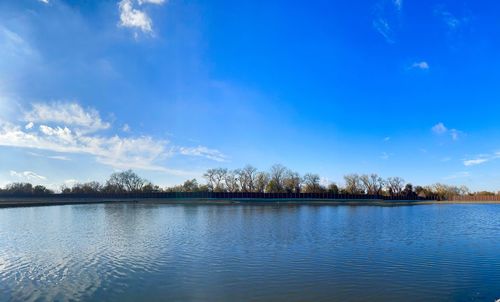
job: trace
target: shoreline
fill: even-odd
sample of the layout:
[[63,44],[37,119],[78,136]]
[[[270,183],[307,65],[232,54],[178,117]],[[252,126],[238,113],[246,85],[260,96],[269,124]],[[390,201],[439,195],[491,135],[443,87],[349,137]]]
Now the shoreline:
[[500,201],[445,201],[425,200],[421,201],[368,199],[349,200],[331,199],[210,199],[170,198],[166,199],[158,198],[120,198],[116,199],[110,198],[79,198],[57,199],[44,197],[28,198],[17,198],[13,197],[5,198],[0,197],[0,208],[27,207],[50,206],[76,205],[95,204],[118,204],[165,205],[258,205],[262,206],[297,205],[308,205],[361,206],[401,206],[424,205],[430,205],[437,204],[441,205],[462,204],[500,204]]

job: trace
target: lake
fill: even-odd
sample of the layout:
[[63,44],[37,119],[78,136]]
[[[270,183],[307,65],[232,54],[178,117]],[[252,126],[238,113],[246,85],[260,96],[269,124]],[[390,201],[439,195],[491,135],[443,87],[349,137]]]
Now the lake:
[[365,206],[310,206],[192,205],[99,204],[0,209],[0,301],[62,301],[73,300],[96,301],[384,301],[493,301],[500,296],[500,205],[432,205],[389,207]]

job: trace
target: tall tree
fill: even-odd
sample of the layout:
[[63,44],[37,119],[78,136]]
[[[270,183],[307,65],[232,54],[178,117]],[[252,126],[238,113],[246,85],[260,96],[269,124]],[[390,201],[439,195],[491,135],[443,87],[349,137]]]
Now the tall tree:
[[255,181],[255,186],[254,190],[255,192],[264,193],[268,185],[270,178],[269,174],[265,172],[259,172],[256,174]]
[[405,183],[404,179],[400,177],[389,177],[386,182],[386,186],[388,193],[392,196],[398,196],[402,194]]
[[345,186],[345,192],[349,194],[363,194],[364,192],[361,182],[360,177],[358,174],[350,174],[344,176]]
[[384,181],[381,177],[376,174],[371,174],[369,175],[365,174],[360,176],[360,181],[364,188],[364,190],[367,194],[376,195],[381,194],[382,190],[384,186]]
[[279,193],[284,192],[284,180],[288,170],[286,167],[280,164],[276,164],[271,167],[270,172],[270,181],[268,185],[270,191],[273,192],[277,192]]
[[228,170],[223,168],[216,168],[214,169],[208,169],[204,175],[205,179],[206,177],[208,187],[210,191],[219,192],[225,191],[224,190],[224,183]]
[[226,188],[228,192],[238,192],[239,190],[238,178],[236,172],[234,171],[227,171],[224,179]]
[[283,179],[283,187],[285,192],[290,193],[300,193],[301,189],[302,180],[298,172],[290,171],[292,170],[287,170]]
[[327,192],[330,193],[335,194],[339,194],[340,191],[338,185],[334,183],[330,183],[327,188]]
[[141,192],[142,188],[149,182],[144,179],[140,177],[134,172],[131,169],[126,171],[113,173],[107,181],[105,190],[117,193],[124,192]]
[[325,188],[321,186],[320,181],[320,177],[318,174],[308,173],[304,175],[303,180],[303,191],[306,193],[320,193],[325,191]]
[[257,170],[256,168],[250,165],[246,165],[243,169],[237,169],[236,172],[239,182],[241,191],[244,192],[251,192],[255,191],[255,184],[256,180]]

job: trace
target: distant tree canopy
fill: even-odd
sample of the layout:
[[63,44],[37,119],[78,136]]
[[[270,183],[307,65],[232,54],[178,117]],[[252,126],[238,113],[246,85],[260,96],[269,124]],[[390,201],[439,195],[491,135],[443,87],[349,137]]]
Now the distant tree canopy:
[[[268,172],[259,170],[251,165],[232,170],[224,168],[217,168],[209,169],[202,175],[207,183],[201,184],[195,179],[186,180],[183,184],[162,188],[141,177],[132,170],[114,173],[103,183],[93,181],[60,187],[62,194],[122,193],[186,192],[243,192],[276,193],[325,193],[358,195],[367,194],[371,195],[435,197],[442,199],[448,199],[453,196],[476,195],[496,195],[495,193],[486,191],[471,193],[466,186],[452,186],[438,183],[430,186],[414,186],[398,176],[385,179],[376,174],[349,174],[344,176],[344,185],[340,186],[335,183],[324,181],[318,174],[308,173],[302,176],[298,173],[280,164],[272,165]],[[29,183],[13,183],[0,190],[2,194],[20,195],[24,194],[41,195],[53,194],[54,192],[41,185],[33,185]]]
[[28,183],[11,183],[6,186],[4,190],[0,190],[0,192],[5,194],[20,195],[44,195],[53,194],[54,192],[41,185],[37,185],[33,186],[32,184]]

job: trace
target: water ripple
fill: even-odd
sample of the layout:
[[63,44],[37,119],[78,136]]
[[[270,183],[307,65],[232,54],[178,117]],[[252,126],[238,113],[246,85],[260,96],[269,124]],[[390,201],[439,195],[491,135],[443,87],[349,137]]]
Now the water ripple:
[[351,301],[492,301],[497,298],[500,281],[500,217],[500,206],[492,205],[472,206],[364,207],[307,206],[279,207],[245,206],[168,206],[116,204],[5,209],[0,209],[0,301],[138,301]]

